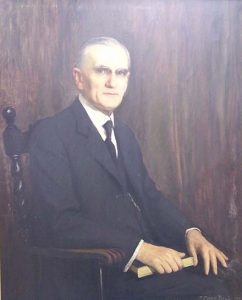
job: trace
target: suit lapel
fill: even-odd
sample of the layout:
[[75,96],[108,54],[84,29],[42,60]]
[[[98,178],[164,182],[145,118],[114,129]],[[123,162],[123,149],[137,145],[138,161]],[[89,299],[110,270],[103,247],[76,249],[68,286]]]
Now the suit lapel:
[[89,152],[97,162],[103,166],[119,183],[121,185],[120,179],[118,173],[117,167],[116,167],[106,146],[97,130],[91,121],[85,110],[77,98],[72,107],[72,111],[76,120],[77,127],[76,128],[77,132],[82,135],[86,137],[87,148]]
[[90,149],[91,153],[91,154],[107,171],[116,178],[117,181],[121,184],[119,176],[117,167],[116,167],[114,162],[106,146],[96,129],[97,128],[93,128],[96,130],[91,130],[89,135],[88,142],[88,148]]
[[132,144],[127,135],[127,133],[124,125],[123,125],[117,121],[115,121],[115,134],[118,144],[119,154],[122,155],[123,163],[129,179],[133,186],[136,186],[135,181],[137,169],[134,165],[134,161]]

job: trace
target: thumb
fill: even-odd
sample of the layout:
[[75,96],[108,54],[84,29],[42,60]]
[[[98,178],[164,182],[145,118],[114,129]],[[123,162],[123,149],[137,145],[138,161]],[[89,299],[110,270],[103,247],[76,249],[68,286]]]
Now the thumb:
[[178,252],[178,254],[180,258],[184,258],[186,255],[186,254],[182,252]]
[[195,248],[196,247],[191,246],[188,250],[190,255],[193,257],[194,262],[194,266],[197,266],[198,262],[198,259],[197,254]]

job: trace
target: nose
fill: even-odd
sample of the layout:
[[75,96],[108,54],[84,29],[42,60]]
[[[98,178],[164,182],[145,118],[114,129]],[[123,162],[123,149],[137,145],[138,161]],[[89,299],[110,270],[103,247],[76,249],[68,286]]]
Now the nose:
[[106,87],[113,88],[115,88],[117,85],[117,79],[116,74],[111,73],[111,75],[110,73],[106,81]]

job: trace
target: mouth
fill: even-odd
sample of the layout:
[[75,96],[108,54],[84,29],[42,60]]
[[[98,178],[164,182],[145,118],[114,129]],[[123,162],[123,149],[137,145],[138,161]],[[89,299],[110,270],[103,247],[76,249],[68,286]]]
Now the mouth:
[[102,94],[104,94],[104,95],[117,96],[120,94],[116,93],[107,92]]

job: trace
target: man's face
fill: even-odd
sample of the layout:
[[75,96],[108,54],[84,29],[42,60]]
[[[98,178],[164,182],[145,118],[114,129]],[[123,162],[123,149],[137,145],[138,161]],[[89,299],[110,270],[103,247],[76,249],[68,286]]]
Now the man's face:
[[129,72],[128,58],[124,50],[117,46],[94,45],[88,49],[81,69],[75,67],[73,73],[77,88],[90,104],[106,114],[110,115],[121,103],[128,84]]

